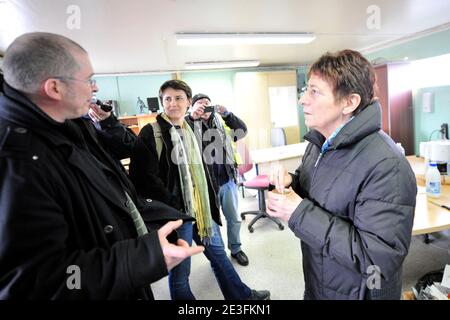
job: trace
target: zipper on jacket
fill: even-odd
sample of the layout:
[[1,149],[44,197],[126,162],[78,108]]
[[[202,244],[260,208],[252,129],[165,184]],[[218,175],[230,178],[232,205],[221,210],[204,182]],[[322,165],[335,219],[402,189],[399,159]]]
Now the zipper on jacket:
[[321,152],[318,157],[314,165],[314,170],[313,175],[311,180],[311,184],[312,184],[315,178],[316,173],[317,171],[317,167],[319,163],[321,158],[322,158],[323,154],[322,152]]
[[315,163],[314,168],[318,168],[317,167],[321,159],[323,158],[324,154],[330,151],[333,151],[337,149],[334,147],[332,147],[328,149],[324,152],[321,152],[318,157]]
[[318,157],[315,163],[314,168],[316,168],[323,155],[323,153],[321,152]]
[[335,147],[331,147],[333,148],[330,148],[324,152],[323,153],[321,152],[318,157],[316,161],[314,166],[314,170],[311,182],[313,182],[317,171],[317,168],[321,159],[323,158],[324,154],[328,152],[329,151],[333,151],[337,149]]

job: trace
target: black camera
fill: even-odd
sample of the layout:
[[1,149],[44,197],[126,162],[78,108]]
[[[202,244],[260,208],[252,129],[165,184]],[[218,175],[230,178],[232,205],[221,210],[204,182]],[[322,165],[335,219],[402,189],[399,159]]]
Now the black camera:
[[112,111],[113,108],[112,105],[104,103],[100,100],[96,99],[92,99],[92,101],[91,102],[99,106],[103,111],[108,112]]
[[217,111],[217,106],[205,106],[204,111],[205,113],[209,112],[212,112]]

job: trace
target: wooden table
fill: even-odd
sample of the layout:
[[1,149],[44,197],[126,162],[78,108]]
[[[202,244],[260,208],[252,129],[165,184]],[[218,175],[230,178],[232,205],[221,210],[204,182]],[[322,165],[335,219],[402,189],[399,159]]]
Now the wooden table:
[[[412,234],[415,235],[431,233],[450,229],[450,211],[428,201],[425,191],[424,186],[419,186],[419,189],[416,200],[416,205],[414,222]],[[437,199],[433,199],[434,202],[450,206],[450,185],[443,185],[442,190],[441,197]]]
[[[426,234],[450,229],[450,211],[444,208],[442,208],[428,201],[427,198],[424,185],[425,185],[424,175],[425,171],[424,159],[414,156],[408,156],[407,159],[411,165],[416,176],[418,187],[418,193],[416,199],[416,205],[414,222],[412,234],[415,235]],[[450,184],[443,184],[440,198],[434,199],[432,200],[439,204],[450,206]],[[443,182],[445,182],[443,177]]]

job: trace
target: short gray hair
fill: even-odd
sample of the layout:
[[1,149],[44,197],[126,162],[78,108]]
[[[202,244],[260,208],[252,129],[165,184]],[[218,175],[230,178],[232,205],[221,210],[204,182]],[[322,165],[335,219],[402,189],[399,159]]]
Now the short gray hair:
[[51,77],[60,76],[72,76],[80,67],[73,56],[73,52],[77,50],[86,53],[82,47],[73,41],[63,36],[50,33],[35,32],[22,35],[15,39],[6,51],[3,63],[4,80],[13,88],[27,94],[33,94],[37,93],[41,82]]

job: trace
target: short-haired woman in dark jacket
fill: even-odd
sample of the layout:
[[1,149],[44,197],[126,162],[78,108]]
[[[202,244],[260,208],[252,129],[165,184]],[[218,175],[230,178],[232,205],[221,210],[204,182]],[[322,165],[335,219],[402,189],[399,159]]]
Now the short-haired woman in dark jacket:
[[[281,166],[271,174],[272,183],[277,186],[279,193],[269,192],[267,212],[288,222],[289,227],[301,241],[305,287],[304,299],[399,299],[401,294],[402,265],[409,248],[413,223],[417,189],[414,175],[406,159],[391,138],[381,130],[381,108],[374,96],[375,73],[370,63],[357,51],[345,50],[334,54],[325,54],[311,66],[308,75],[309,81],[299,102],[303,106],[306,125],[312,130],[304,137],[309,143],[301,164],[294,174],[287,174]],[[283,189],[290,186],[290,190]]]

